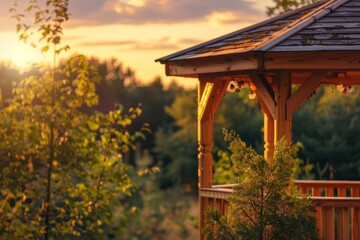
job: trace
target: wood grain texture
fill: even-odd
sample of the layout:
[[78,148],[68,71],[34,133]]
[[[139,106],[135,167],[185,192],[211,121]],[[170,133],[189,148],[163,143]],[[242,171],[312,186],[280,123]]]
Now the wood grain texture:
[[291,118],[293,113],[303,104],[310,95],[311,94],[315,91],[320,84],[323,79],[327,76],[327,72],[315,72],[317,73],[312,73],[312,75],[303,83],[300,86],[296,91],[287,101],[287,118]]

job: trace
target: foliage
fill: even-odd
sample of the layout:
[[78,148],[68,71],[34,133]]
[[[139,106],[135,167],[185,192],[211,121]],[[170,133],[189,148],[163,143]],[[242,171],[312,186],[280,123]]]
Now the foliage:
[[275,6],[269,7],[267,7],[267,11],[266,12],[268,16],[280,15],[287,12],[291,11],[316,2],[320,0],[273,0]]
[[197,163],[196,159],[197,153],[196,132],[197,134],[196,107],[196,96],[194,92],[189,92],[189,93],[178,96],[174,101],[171,106],[166,107],[165,111],[175,120],[175,127],[167,126],[160,128],[156,134],[156,146],[155,150],[162,161],[163,171],[164,175],[160,176],[164,179],[162,185],[168,185],[169,183],[176,184],[191,183],[195,184],[197,181],[197,177],[195,169],[197,169]]
[[221,149],[225,149],[226,147],[222,138],[222,129],[234,129],[242,138],[245,142],[253,146],[259,152],[263,151],[263,139],[262,134],[263,118],[258,101],[249,99],[250,88],[241,88],[238,93],[227,93],[224,97],[216,115],[214,121],[214,127],[215,145]]
[[[114,216],[111,224],[107,230],[107,236],[111,239],[163,239],[184,239],[188,238],[189,232],[189,227],[187,223],[189,215],[189,199],[183,196],[183,191],[180,187],[164,190],[160,189],[156,180],[158,172],[155,175],[139,176],[133,179],[138,183],[138,191],[134,194],[124,201],[122,205],[114,209]],[[153,161],[149,154],[143,154],[143,157],[137,158],[137,168],[139,172],[146,171]],[[124,210],[133,208],[133,214],[124,222]]]
[[[68,19],[67,7],[68,1],[48,0],[43,11],[36,0],[31,0],[24,12],[29,13],[34,11],[36,25],[40,34],[41,51],[46,52],[52,47],[54,65],[50,68],[39,66],[37,74],[27,76],[13,90],[13,97],[1,103],[0,116],[3,120],[0,124],[0,149],[2,176],[0,180],[1,197],[0,214],[0,229],[1,239],[66,239],[80,237],[84,238],[91,237],[93,233],[101,233],[103,225],[111,221],[113,206],[120,203],[120,199],[132,192],[135,186],[129,174],[129,167],[123,163],[123,154],[135,147],[134,142],[137,137],[143,137],[143,130],[131,132],[127,129],[141,113],[141,109],[137,107],[125,111],[118,105],[111,111],[106,114],[95,112],[89,115],[82,111],[84,107],[94,107],[99,101],[95,90],[99,80],[97,72],[83,56],[72,57],[66,64],[56,67],[56,56],[69,47],[61,45],[62,23]],[[17,30],[22,41],[30,41],[31,33],[30,26],[22,23],[25,15],[17,12],[16,6],[11,10],[18,21]]]
[[296,128],[293,128],[294,134],[294,139],[302,142],[305,146],[300,152],[303,158],[307,159],[311,163],[317,166],[316,176],[321,179],[358,179],[360,170],[360,157],[358,149],[360,148],[360,142],[358,137],[360,133],[359,117],[360,115],[360,102],[359,87],[354,87],[352,93],[344,94],[337,92],[333,86],[319,88],[314,98],[310,99],[299,111],[295,113],[293,120]]
[[284,140],[281,141],[277,144],[274,158],[266,160],[263,156],[259,155],[251,148],[247,148],[245,143],[240,140],[239,136],[232,132],[225,131],[225,140],[230,142],[229,149],[232,153],[231,160],[238,174],[235,179],[236,183],[233,194],[229,199],[229,207],[225,216],[221,216],[220,212],[213,210],[208,210],[206,225],[203,230],[205,234],[205,239],[317,239],[318,235],[315,220],[310,213],[313,209],[310,199],[300,194],[299,191],[292,182],[293,166],[291,156],[291,150]]
[[[197,173],[193,170],[197,168],[197,118],[196,91],[191,91],[177,96],[172,104],[166,108],[166,112],[174,119],[175,127],[170,125],[161,127],[156,134],[156,150],[159,154],[159,158],[163,160],[164,169],[161,181],[168,183],[170,181],[175,182],[196,184],[197,180]],[[215,151],[223,147],[223,141],[220,139],[222,127],[235,129],[245,138],[246,142],[256,146],[257,149],[262,149],[262,138],[261,134],[262,116],[257,101],[249,100],[247,89],[243,89],[237,94],[228,93],[224,98],[215,117],[214,124],[214,137]]]

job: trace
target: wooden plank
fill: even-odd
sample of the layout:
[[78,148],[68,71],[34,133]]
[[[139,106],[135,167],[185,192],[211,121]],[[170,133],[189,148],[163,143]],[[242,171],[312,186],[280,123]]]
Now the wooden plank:
[[339,22],[341,23],[346,22],[344,23],[349,22],[360,22],[360,17],[357,16],[353,17],[346,17],[348,16],[338,17],[335,16],[331,17],[325,17],[318,20],[317,21],[317,22],[324,23],[330,22],[334,23],[335,22],[339,23]]
[[350,222],[350,216],[351,212],[349,208],[341,207],[339,208],[338,209],[338,217],[337,224],[338,234],[338,238],[336,239],[343,239],[345,240],[350,239],[350,231],[351,227]]
[[271,114],[272,118],[275,118],[275,109],[274,92],[272,88],[265,78],[265,76],[256,74],[249,74],[249,76],[252,82],[255,86],[257,95],[261,98],[265,106],[267,111]]
[[334,218],[334,208],[330,207],[324,207],[326,208],[322,208],[322,231],[320,232],[320,236],[325,239],[328,240],[334,240],[335,238]]
[[[352,211],[352,239],[355,240],[360,239],[360,207],[354,207]],[[358,188],[352,188],[352,197],[360,197],[360,188],[356,187]]]
[[[318,34],[297,34],[287,39],[292,40],[302,40],[307,38],[310,39],[328,40],[332,39],[337,40],[335,39],[345,40],[356,39],[360,39],[360,33],[356,34],[337,34],[325,33],[322,33]],[[359,18],[360,20],[360,17]]]
[[296,180],[295,183],[296,185],[301,186],[321,188],[331,187],[334,188],[360,188],[360,181],[347,181],[329,180]]
[[301,39],[287,40],[277,46],[302,46],[317,45],[324,46],[328,45],[332,46],[339,45],[337,46],[346,45],[344,46],[351,45],[360,45],[360,39],[341,39],[341,37],[340,35],[340,39],[305,39],[307,38]]
[[326,16],[334,17],[332,16],[337,17],[355,17],[359,16],[357,12],[347,11],[343,12],[345,11],[337,11],[333,12]]
[[[300,51],[298,52],[305,51],[335,51],[356,50],[356,51],[360,50],[360,45],[304,45],[300,46],[277,46],[270,50],[273,51]],[[349,65],[348,63],[348,68],[350,69],[356,67],[354,68],[359,68],[359,64],[353,65]],[[335,69],[339,69],[340,66],[339,66]],[[342,70],[345,67],[341,67]]]
[[357,34],[360,32],[360,28],[350,28],[340,29],[342,28],[336,29],[334,28],[330,30],[328,29],[323,28],[319,29],[304,29],[296,34],[321,34],[325,33],[338,34]]
[[[257,58],[254,56],[236,56],[238,57],[215,58],[210,61],[205,59],[194,61],[189,60],[185,61],[176,61],[167,63],[168,65],[168,76],[191,76],[195,74],[205,74],[212,73],[225,72],[223,73],[242,70],[257,69]],[[195,56],[200,57],[200,54]],[[233,51],[231,49],[230,53]]]
[[317,22],[308,26],[306,29],[319,29],[324,28],[328,30],[329,31],[331,31],[331,28],[338,29],[355,28],[360,28],[360,23],[358,22],[347,22],[339,23],[335,22],[327,23],[321,22]]
[[311,70],[324,70],[328,71],[330,69],[333,71],[340,71],[353,70],[360,71],[360,56],[360,49],[357,51],[353,50],[349,52],[323,52],[320,54],[317,52],[289,52],[286,54],[279,52],[265,53],[265,61],[264,65],[266,69],[270,70],[283,69],[302,70],[306,69],[310,71]]
[[326,207],[345,208],[360,207],[360,198],[358,197],[351,198],[347,197],[320,197],[314,196],[310,198],[313,200],[313,205],[317,207],[317,208]]
[[320,84],[322,80],[326,77],[327,73],[328,72],[316,72],[311,75],[297,90],[287,101],[287,117],[290,118],[295,111],[301,106],[310,95],[310,94],[314,92]]
[[[317,226],[319,230],[321,237],[323,234],[323,227],[322,220],[323,222],[322,213],[322,208],[316,204],[315,206],[316,212],[314,217],[315,217],[317,224]],[[312,187],[312,200],[314,196],[320,196],[320,188],[316,187]]]
[[339,7],[336,11],[337,12],[358,12],[359,14],[360,10],[360,7],[347,7],[341,6],[343,7]]
[[351,1],[349,2],[344,4],[343,6],[346,7],[360,7],[360,2]]
[[[339,207],[338,210],[338,219],[337,223],[338,235],[338,239],[342,239],[347,240],[345,239],[350,239],[350,213],[351,215],[350,209],[344,206],[345,207]],[[347,195],[346,188],[338,188],[338,196],[341,197],[347,197]]]
[[325,190],[325,196],[330,197],[334,197],[334,188],[332,187],[326,187]]
[[[342,83],[348,85],[355,85],[359,84],[360,86],[360,72],[355,72],[357,71],[351,72],[348,71],[344,72],[341,71],[337,72],[330,72],[321,82],[321,84],[332,84],[336,85],[340,83]],[[292,75],[292,84],[300,84],[307,80],[311,74],[310,72],[293,72]]]

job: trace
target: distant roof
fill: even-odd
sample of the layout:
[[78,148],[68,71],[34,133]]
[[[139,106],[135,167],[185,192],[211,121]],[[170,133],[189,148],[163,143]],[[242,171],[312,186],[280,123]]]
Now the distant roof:
[[325,0],[262,22],[243,29],[212,40],[156,60],[162,63],[173,61],[225,55],[250,52],[278,52],[317,51],[334,50],[339,51],[360,50],[360,0]]

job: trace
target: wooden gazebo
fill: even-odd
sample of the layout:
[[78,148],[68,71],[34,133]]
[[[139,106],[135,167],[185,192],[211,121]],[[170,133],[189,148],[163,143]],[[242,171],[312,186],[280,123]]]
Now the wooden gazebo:
[[[199,177],[200,229],[204,223],[204,212],[210,205],[224,211],[226,207],[226,198],[231,192],[231,185],[212,186],[212,168],[213,122],[214,116],[228,87],[230,81],[245,81],[254,86],[257,97],[264,115],[264,127],[265,157],[271,157],[274,152],[274,146],[284,135],[290,143],[292,136],[292,115],[321,84],[345,85],[360,85],[360,0],[325,0],[271,19],[156,60],[164,64],[168,76],[190,77],[199,79],[198,94],[198,128],[199,158],[198,173]],[[360,239],[360,183],[345,181],[297,181],[303,192],[311,194],[317,208],[316,217],[320,233],[326,239]],[[300,85],[296,91],[292,93],[292,84]]]

